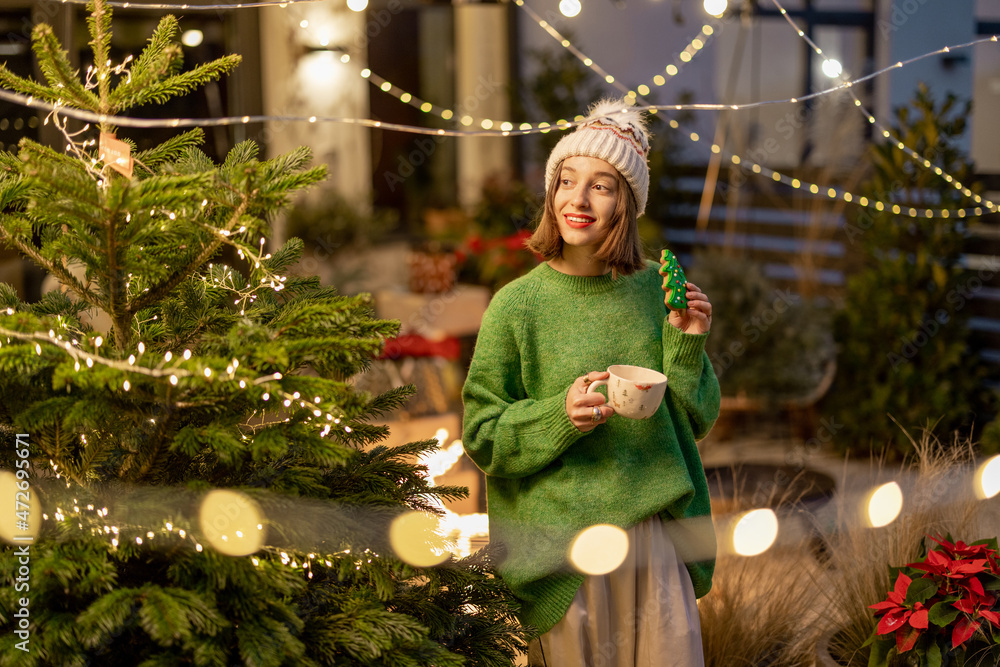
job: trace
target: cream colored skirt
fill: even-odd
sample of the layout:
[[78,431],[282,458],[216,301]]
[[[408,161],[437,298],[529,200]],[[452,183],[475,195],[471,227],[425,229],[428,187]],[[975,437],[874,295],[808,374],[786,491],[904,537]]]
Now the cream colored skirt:
[[703,667],[704,661],[696,599],[689,573],[680,561],[659,517],[655,516],[628,530],[630,549],[625,561],[618,569],[606,575],[588,577],[579,590],[565,616],[549,631],[530,644],[528,655],[529,667]]

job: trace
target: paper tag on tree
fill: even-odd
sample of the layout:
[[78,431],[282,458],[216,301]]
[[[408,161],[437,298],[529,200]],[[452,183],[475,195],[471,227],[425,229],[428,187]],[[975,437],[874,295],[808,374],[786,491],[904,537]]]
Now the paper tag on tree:
[[106,164],[128,178],[132,178],[133,166],[133,161],[131,155],[131,148],[129,144],[116,139],[115,135],[111,133],[101,133],[99,141],[99,151],[100,159]]

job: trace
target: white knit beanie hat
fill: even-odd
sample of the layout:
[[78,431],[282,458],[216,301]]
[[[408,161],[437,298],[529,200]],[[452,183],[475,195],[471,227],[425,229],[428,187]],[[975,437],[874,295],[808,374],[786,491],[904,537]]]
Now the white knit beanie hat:
[[649,171],[647,160],[649,152],[649,136],[641,113],[632,109],[624,100],[603,99],[592,106],[586,118],[575,131],[563,137],[554,148],[547,161],[545,177],[546,193],[562,161],[567,157],[584,156],[602,159],[616,168],[624,177],[630,186],[637,202],[637,215],[644,213],[648,195]]

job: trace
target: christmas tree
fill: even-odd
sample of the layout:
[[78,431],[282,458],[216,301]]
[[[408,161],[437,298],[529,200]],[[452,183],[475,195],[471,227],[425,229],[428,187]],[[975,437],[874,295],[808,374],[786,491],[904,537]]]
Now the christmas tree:
[[[436,450],[435,440],[391,448],[380,444],[389,431],[373,420],[405,402],[409,387],[373,396],[353,390],[351,381],[398,331],[398,323],[374,319],[368,296],[340,296],[314,279],[289,275],[302,250],[297,239],[267,254],[268,219],[297,191],[325,177],[305,149],[262,161],[253,142],[241,143],[218,165],[199,150],[203,132],[191,129],[147,151],[117,134],[114,118],[139,105],[157,104],[225,74],[240,61],[233,55],[183,72],[176,19],[165,16],[137,59],[111,63],[112,11],[100,0],[88,7],[93,64],[81,79],[47,25],[37,25],[31,39],[45,83],[20,78],[0,66],[0,86],[54,106],[48,118],[66,135],[66,153],[22,138],[17,155],[0,152],[0,239],[59,279],[63,287],[27,304],[12,287],[0,284],[0,494],[4,496],[0,535],[9,545],[0,554],[0,664],[49,665],[508,665],[523,642],[513,600],[492,574],[488,554],[427,566],[432,533],[405,531],[466,489],[432,486],[416,458]],[[71,126],[69,108],[95,115],[98,128]]]

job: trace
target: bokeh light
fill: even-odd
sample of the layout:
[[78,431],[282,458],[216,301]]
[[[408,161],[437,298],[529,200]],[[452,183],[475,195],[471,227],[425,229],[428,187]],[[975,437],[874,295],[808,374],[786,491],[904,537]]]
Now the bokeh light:
[[[0,471],[0,504],[4,509],[0,514],[0,538],[6,542],[19,545],[29,544],[31,540],[25,539],[18,540],[14,538],[35,538],[38,534],[42,518],[42,511],[40,502],[37,494],[33,493],[29,482],[25,491],[23,482],[31,480],[19,480],[13,471]],[[21,523],[24,515],[19,516],[14,513],[27,511],[27,528]],[[20,489],[18,486],[18,481],[22,482]],[[18,506],[17,501],[23,503]]]
[[757,509],[745,513],[735,523],[732,536],[734,553],[744,556],[754,556],[764,553],[774,544],[778,533],[778,517],[772,509]]
[[232,556],[245,556],[256,552],[263,546],[265,535],[262,513],[257,503],[243,493],[227,489],[218,489],[208,493],[203,500],[200,508],[199,517],[201,531],[207,543],[218,552]]
[[1000,493],[1000,455],[991,458],[984,462],[977,471],[976,478],[976,493],[982,499],[990,499]]
[[580,0],[561,0],[559,4],[560,13],[567,17],[574,17],[578,15],[582,8]]
[[834,59],[825,59],[822,64],[822,72],[828,77],[834,79],[838,77],[842,74],[843,70],[841,63]]
[[439,520],[433,515],[425,512],[411,511],[400,515],[392,521],[389,531],[390,544],[399,559],[415,567],[429,567],[440,564],[449,557],[444,538],[439,532]]
[[728,6],[727,0],[704,0],[704,9],[710,15],[718,17],[724,14]]
[[599,524],[587,528],[579,533],[570,546],[569,558],[572,565],[582,573],[590,575],[600,575],[608,573],[618,568],[626,558],[629,546],[628,534],[622,529],[616,526],[605,524]]
[[198,47],[203,41],[204,36],[202,30],[193,29],[191,30],[187,30],[182,33],[181,40],[182,44],[189,47]]
[[903,504],[903,493],[897,482],[889,482],[877,488],[870,494],[867,506],[868,522],[873,527],[882,527],[891,524],[900,514]]

